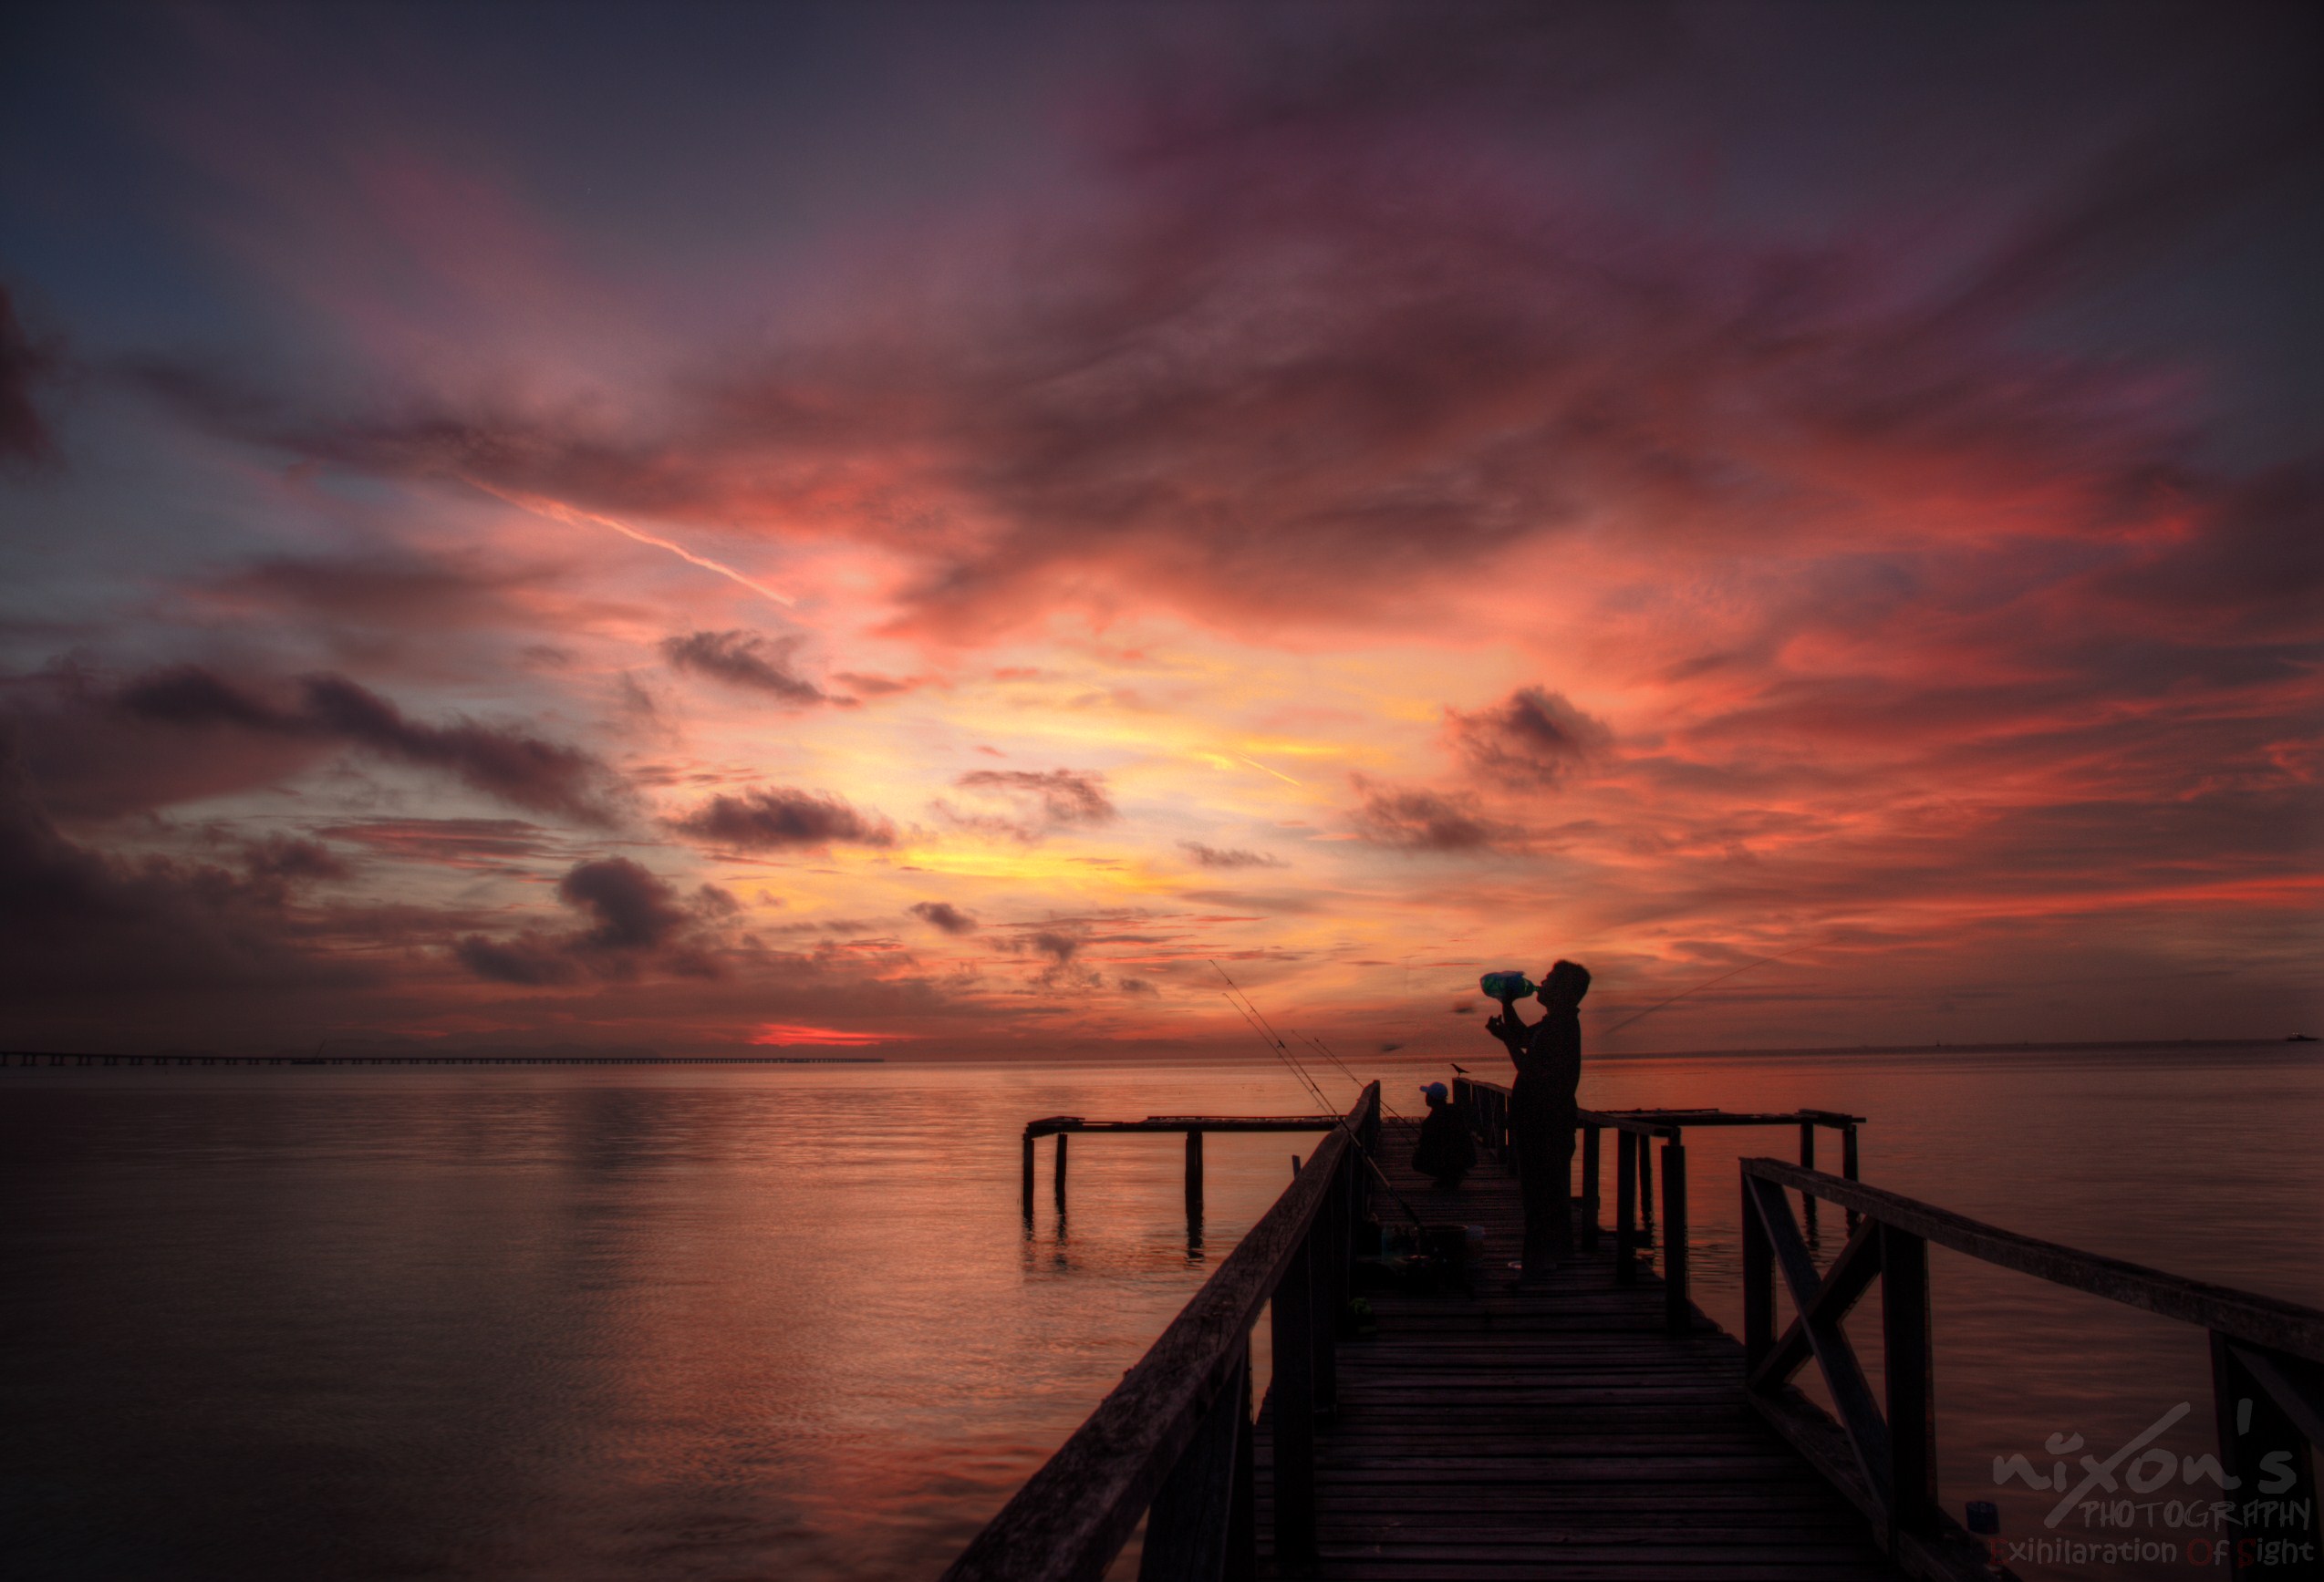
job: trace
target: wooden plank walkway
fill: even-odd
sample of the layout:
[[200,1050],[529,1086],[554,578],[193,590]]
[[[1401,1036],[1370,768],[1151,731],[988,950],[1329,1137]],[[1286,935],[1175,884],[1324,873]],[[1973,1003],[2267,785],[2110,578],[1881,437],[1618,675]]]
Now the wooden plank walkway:
[[[1827,1582],[1901,1576],[1872,1541],[1862,1517],[1758,1416],[1743,1397],[1741,1345],[1705,1318],[1684,1339],[1666,1331],[1662,1283],[1643,1273],[1634,1287],[1617,1287],[1610,1251],[1578,1255],[1539,1292],[1506,1289],[1521,1241],[1521,1208],[1513,1179],[1488,1158],[1458,1192],[1438,1192],[1409,1169],[1413,1127],[1387,1122],[1379,1149],[1393,1181],[1425,1220],[1481,1225],[1487,1235],[1487,1276],[1477,1294],[1372,1294],[1379,1336],[1338,1348],[1338,1411],[1317,1432],[1318,1577],[1371,1581],[1511,1582],[1530,1577],[1598,1582]],[[1260,1533],[1272,1532],[1270,1421],[1262,1411],[1258,1434]],[[1374,1184],[1375,1214],[1385,1220],[1398,1213]]]

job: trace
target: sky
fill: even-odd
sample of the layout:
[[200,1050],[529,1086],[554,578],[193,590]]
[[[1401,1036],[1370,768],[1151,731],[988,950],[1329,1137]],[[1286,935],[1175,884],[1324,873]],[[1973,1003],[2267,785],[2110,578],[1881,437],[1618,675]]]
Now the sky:
[[1596,974],[1583,1028],[1598,1050],[2219,1038],[2323,1032],[2324,509],[2324,25],[2297,5],[16,5],[0,41],[0,1044],[86,1049],[557,1046],[942,1057],[1261,1051],[1224,988],[1351,1060],[1388,1047],[1488,1057],[1477,975],[1575,958]]

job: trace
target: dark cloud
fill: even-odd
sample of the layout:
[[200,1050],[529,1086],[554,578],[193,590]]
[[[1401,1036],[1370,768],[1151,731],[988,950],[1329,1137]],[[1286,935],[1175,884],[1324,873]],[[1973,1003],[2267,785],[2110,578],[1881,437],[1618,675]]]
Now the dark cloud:
[[891,822],[879,814],[856,809],[841,799],[793,788],[757,789],[737,794],[719,793],[670,826],[703,841],[751,850],[816,849],[837,843],[881,847],[893,846],[897,833]]
[[148,674],[130,682],[119,692],[119,707],[140,719],[189,728],[223,726],[280,739],[338,742],[360,748],[389,760],[450,772],[479,791],[516,805],[600,824],[613,822],[610,770],[586,751],[514,728],[493,728],[462,719],[440,726],[413,720],[389,700],[340,676],[309,675],[298,683],[295,701],[277,702],[240,688],[201,667],[186,666]]
[[960,936],[978,931],[980,925],[975,917],[947,902],[929,901],[913,904],[907,911],[949,935]]
[[244,844],[243,854],[245,867],[254,878],[269,878],[285,881],[341,880],[352,876],[353,868],[321,842],[277,835]]
[[964,810],[939,800],[938,810],[959,824],[1032,843],[1059,829],[1100,826],[1119,817],[1101,774],[1061,769],[1045,771],[975,770],[958,777],[954,786],[969,793],[971,805]]
[[510,618],[515,595],[542,576],[536,569],[491,565],[473,556],[428,554],[405,548],[337,557],[268,557],[197,584],[198,595],[231,608],[244,606],[303,612],[332,622],[420,633],[440,633],[449,627],[491,626]]
[[1518,689],[1497,706],[1469,714],[1448,707],[1445,711],[1447,735],[1473,770],[1491,782],[1514,789],[1549,788],[1559,784],[1581,766],[1603,753],[1613,741],[1609,727],[1574,707],[1564,696],[1536,686]]
[[659,947],[689,920],[669,885],[630,859],[617,857],[576,865],[559,883],[557,894],[562,901],[596,915],[597,926],[578,939],[582,948],[612,951],[643,951]]
[[2140,548],[2102,574],[2097,592],[2174,617],[2178,626],[2248,642],[2324,635],[2324,454],[2266,470],[2221,494],[2200,519],[2200,531],[2180,533]]
[[835,701],[825,691],[797,675],[790,661],[803,640],[795,636],[774,639],[740,630],[717,632],[700,631],[664,639],[659,646],[670,666],[767,695],[793,707],[804,707]]
[[1209,868],[1229,869],[1285,866],[1282,861],[1270,854],[1240,849],[1212,847],[1198,842],[1183,841],[1178,843],[1198,865]]
[[1023,943],[1027,948],[1050,956],[1060,966],[1071,963],[1084,941],[1074,935],[1054,930],[1037,930],[1025,935]]
[[315,955],[303,945],[298,920],[285,908],[285,885],[280,874],[239,875],[219,867],[152,857],[125,861],[81,847],[61,835],[40,807],[9,737],[0,732],[0,982],[21,1005],[58,996],[98,994],[130,997],[130,1003],[112,1002],[122,1019],[152,1008],[134,997],[167,993],[176,1000],[228,992],[355,983],[365,975]]
[[254,698],[205,669],[188,666],[147,674],[130,682],[119,693],[119,702],[129,713],[144,719],[180,725],[229,724],[268,734],[293,736],[321,734],[313,724],[295,713]]
[[477,977],[524,987],[569,983],[586,974],[624,980],[647,971],[679,977],[714,978],[722,975],[702,925],[723,915],[716,891],[689,905],[670,884],[629,858],[613,857],[575,864],[558,882],[557,897],[589,920],[590,926],[557,936],[528,929],[507,940],[470,934],[452,945],[452,956]]
[[36,341],[18,318],[8,288],[0,285],[0,470],[33,469],[54,463],[58,456],[54,440],[34,400],[35,388],[55,376],[62,361],[56,346]]
[[1045,992],[1088,991],[1105,987],[1105,976],[1096,967],[1079,959],[1084,946],[1092,942],[1092,929],[1086,921],[1068,919],[1024,928],[1007,942],[1006,948],[1012,954],[1035,957],[1044,964],[1032,975],[1030,982]]
[[1358,776],[1354,782],[1362,801],[1352,817],[1358,836],[1373,843],[1416,853],[1462,853],[1511,848],[1522,843],[1522,832],[1485,816],[1473,798],[1459,794],[1445,795],[1431,791],[1377,785]]
[[67,661],[36,674],[0,679],[0,721],[12,726],[20,744],[22,760],[49,812],[67,821],[103,820],[273,784],[312,766],[332,745],[316,739],[282,735],[263,729],[182,729],[140,718],[119,705],[111,682]]
[[475,935],[461,937],[452,946],[453,958],[473,974],[487,980],[523,987],[538,987],[573,982],[582,976],[580,965],[565,948],[530,932],[511,940],[497,941]]
[[559,849],[545,828],[526,821],[511,819],[441,819],[410,818],[350,822],[328,826],[319,833],[358,845],[389,858],[497,873],[524,873],[526,862],[556,857]]

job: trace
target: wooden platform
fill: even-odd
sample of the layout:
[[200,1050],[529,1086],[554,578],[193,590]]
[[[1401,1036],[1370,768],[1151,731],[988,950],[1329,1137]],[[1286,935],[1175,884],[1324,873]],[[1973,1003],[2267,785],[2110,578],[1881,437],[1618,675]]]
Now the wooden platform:
[[[1321,1564],[1307,1575],[1348,1579],[1620,1579],[1624,1582],[1824,1582],[1902,1576],[1871,1541],[1863,1518],[1767,1426],[1743,1398],[1741,1345],[1704,1318],[1683,1339],[1667,1333],[1662,1284],[1650,1276],[1617,1287],[1610,1252],[1577,1256],[1541,1292],[1504,1290],[1521,1242],[1521,1210],[1513,1179],[1489,1159],[1458,1192],[1437,1192],[1409,1170],[1411,1126],[1389,1121],[1379,1151],[1397,1187],[1426,1220],[1482,1225],[1488,1237],[1487,1280],[1476,1295],[1372,1293],[1379,1336],[1344,1342],[1338,1351],[1338,1411],[1319,1427],[1316,1472]],[[1260,1533],[1273,1531],[1268,1414],[1262,1411],[1258,1435]],[[1374,1184],[1375,1214],[1385,1220],[1400,1214]]]

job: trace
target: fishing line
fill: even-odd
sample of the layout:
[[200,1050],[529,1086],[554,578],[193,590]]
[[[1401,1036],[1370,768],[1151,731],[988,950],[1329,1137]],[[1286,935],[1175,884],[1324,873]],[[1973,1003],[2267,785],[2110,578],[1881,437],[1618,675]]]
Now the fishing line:
[[1308,1074],[1265,1032],[1250,1012],[1230,996],[1222,994],[1261,1039],[1279,1058],[1299,1081],[1313,1101],[1322,1108],[1328,1110],[1330,1101]]
[[1759,966],[1784,958],[1820,942],[1811,941],[1786,951],[1755,960],[1731,969],[1643,1010],[1611,1028],[1597,1033],[1600,1038],[1608,1037],[1671,1005]]
[[[1255,1005],[1214,958],[1209,961],[1232,993],[1226,996],[1266,1042],[1295,1074],[1321,1107],[1329,1112],[1330,1101]],[[1333,1129],[1344,1134],[1358,1157],[1370,1170],[1382,1187],[1418,1229],[1426,1232],[1426,1223],[1395,1186],[1344,1116],[1336,1116]]]

